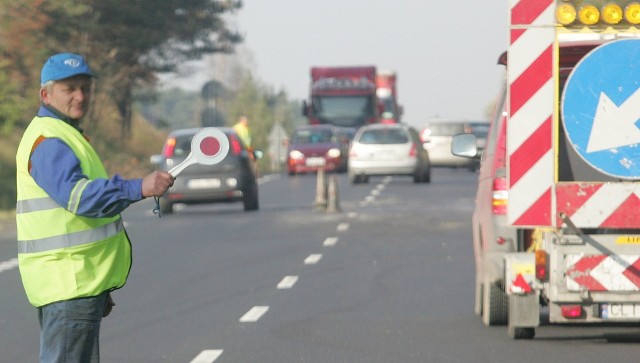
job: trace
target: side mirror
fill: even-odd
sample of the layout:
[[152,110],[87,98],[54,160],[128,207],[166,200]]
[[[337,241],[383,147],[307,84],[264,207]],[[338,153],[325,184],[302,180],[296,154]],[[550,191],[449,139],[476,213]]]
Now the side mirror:
[[263,152],[260,150],[253,150],[253,153],[255,160],[258,160],[262,158],[263,156]]
[[461,134],[454,135],[452,140],[451,149],[452,154],[465,157],[474,158],[479,157],[475,134],[465,133]]

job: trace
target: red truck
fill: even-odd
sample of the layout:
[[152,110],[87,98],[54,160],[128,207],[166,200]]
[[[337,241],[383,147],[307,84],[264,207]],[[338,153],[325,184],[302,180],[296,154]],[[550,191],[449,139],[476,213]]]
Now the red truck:
[[387,123],[399,123],[402,112],[402,107],[398,104],[397,97],[397,76],[395,72],[390,70],[379,70],[376,75],[376,90],[378,105],[378,110],[380,114],[380,122]]
[[352,66],[350,67],[311,67],[310,98],[309,102],[303,100],[303,115],[308,116],[308,124],[332,124],[338,126],[356,128],[366,124],[378,123],[379,117],[376,94],[376,66]]

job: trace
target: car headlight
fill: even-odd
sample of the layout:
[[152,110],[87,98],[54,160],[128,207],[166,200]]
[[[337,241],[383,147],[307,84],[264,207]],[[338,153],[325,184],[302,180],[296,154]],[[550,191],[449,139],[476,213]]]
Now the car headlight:
[[336,158],[340,157],[341,153],[341,151],[340,150],[336,148],[333,148],[329,150],[328,149],[327,156],[332,158]]
[[291,150],[289,153],[289,157],[292,159],[297,159],[295,160],[304,159],[304,154],[301,152],[297,150]]

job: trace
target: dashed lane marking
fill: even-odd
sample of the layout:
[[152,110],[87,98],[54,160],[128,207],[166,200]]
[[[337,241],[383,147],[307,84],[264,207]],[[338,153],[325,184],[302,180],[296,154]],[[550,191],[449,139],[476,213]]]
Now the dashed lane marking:
[[309,255],[304,261],[304,262],[306,265],[315,264],[322,258],[322,254],[311,254],[313,255]]
[[349,223],[339,223],[337,227],[337,231],[345,231],[349,229]]
[[277,288],[280,289],[290,289],[297,282],[298,278],[298,276],[286,276],[278,283]]
[[204,350],[197,356],[192,360],[191,359],[190,363],[211,363],[216,361],[218,357],[222,354],[223,350]]
[[338,242],[338,238],[336,237],[329,237],[325,239],[323,243],[323,246],[333,246]]
[[11,270],[17,267],[18,267],[18,259],[16,258],[11,259],[6,261],[0,262],[0,273],[2,272]]
[[269,306],[255,306],[239,319],[240,322],[255,322],[259,320],[269,309]]

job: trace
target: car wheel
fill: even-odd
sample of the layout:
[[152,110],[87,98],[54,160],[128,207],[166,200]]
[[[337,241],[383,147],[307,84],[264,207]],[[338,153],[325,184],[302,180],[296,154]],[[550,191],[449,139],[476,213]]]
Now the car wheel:
[[359,184],[360,182],[360,177],[361,176],[350,173],[349,174],[349,180],[350,180],[352,184]]
[[160,210],[162,214],[169,214],[173,213],[173,203],[166,200],[168,199],[165,198],[160,198]]
[[495,283],[484,281],[482,295],[483,299],[482,314],[482,321],[486,326],[505,325],[508,320],[508,301],[507,296],[501,287]]
[[423,183],[430,183],[431,181],[431,169],[429,168],[427,168],[424,173],[423,176],[423,180],[422,178]]
[[245,211],[254,211],[259,209],[258,192],[258,188],[256,184],[253,184],[243,191],[243,205]]
[[414,171],[413,176],[413,181],[414,183],[418,183],[422,182],[422,175],[423,177],[422,169],[419,167]]

